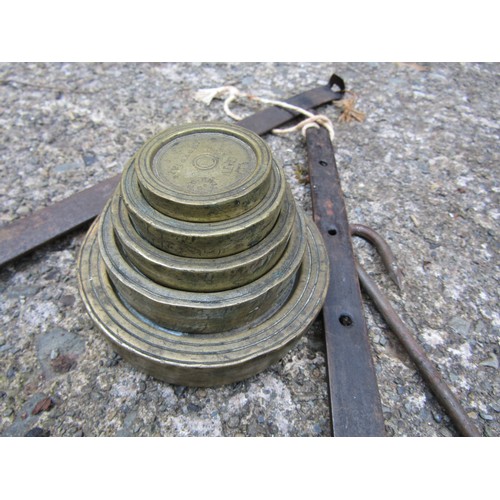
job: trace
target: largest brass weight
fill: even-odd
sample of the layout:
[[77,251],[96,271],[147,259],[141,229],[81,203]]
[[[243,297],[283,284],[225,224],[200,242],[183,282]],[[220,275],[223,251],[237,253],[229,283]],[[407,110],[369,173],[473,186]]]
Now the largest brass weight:
[[238,126],[218,123],[199,123],[172,128],[157,135],[143,145],[126,166],[120,185],[84,240],[79,258],[79,287],[86,309],[98,327],[123,358],[155,377],[174,384],[197,386],[210,386],[236,382],[262,371],[278,360],[295,345],[322,308],[328,285],[328,259],[322,238],[315,226],[296,205],[283,173],[276,163],[266,143],[256,134]]

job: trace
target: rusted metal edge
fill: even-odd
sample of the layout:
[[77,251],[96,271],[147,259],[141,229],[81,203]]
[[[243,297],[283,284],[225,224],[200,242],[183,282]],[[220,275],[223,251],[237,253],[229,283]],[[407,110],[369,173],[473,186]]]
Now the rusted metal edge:
[[309,172],[314,219],[325,241],[330,261],[330,283],[323,310],[333,436],[337,437],[374,436],[385,436],[385,427],[381,403],[363,310],[362,299],[357,275],[349,225],[341,185],[334,154],[334,149],[326,129],[308,128],[306,136]]
[[[30,215],[12,222],[0,228],[0,267],[67,233],[84,225],[93,220],[102,210],[118,184],[121,175],[116,175],[50,206],[39,210]],[[297,114],[278,107],[269,107],[250,116],[237,124],[261,135],[295,118]],[[286,102],[306,109],[319,107],[332,101],[342,99],[343,93],[332,90],[331,86],[335,79],[333,74],[328,85],[309,90],[290,98]]]
[[94,219],[100,212],[118,184],[121,175],[116,175],[91,187],[76,193],[61,201],[39,210],[27,216],[12,222],[0,228],[0,267],[71,231],[80,227]]

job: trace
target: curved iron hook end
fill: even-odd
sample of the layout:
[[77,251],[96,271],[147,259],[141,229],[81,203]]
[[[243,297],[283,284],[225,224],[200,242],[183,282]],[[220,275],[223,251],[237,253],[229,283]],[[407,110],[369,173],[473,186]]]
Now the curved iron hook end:
[[395,283],[399,290],[402,290],[402,282],[403,274],[397,263],[396,259],[390,247],[383,237],[379,235],[376,231],[364,225],[358,224],[350,224],[349,229],[350,227],[351,236],[357,236],[363,238],[374,246],[379,254],[384,265],[391,279]]

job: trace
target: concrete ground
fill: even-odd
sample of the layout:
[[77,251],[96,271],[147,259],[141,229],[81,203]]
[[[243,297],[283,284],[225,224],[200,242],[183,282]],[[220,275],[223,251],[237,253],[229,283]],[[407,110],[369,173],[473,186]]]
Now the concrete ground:
[[[262,97],[283,98],[326,82],[335,71],[358,96],[357,108],[366,114],[365,122],[336,122],[340,112],[333,104],[320,109],[335,122],[337,159],[350,221],[371,226],[389,241],[405,274],[401,293],[391,283],[372,248],[356,239],[356,254],[414,333],[484,436],[500,436],[499,321],[499,185],[498,64],[391,63],[129,64],[5,64],[0,64],[0,224],[5,224],[120,172],[127,159],[146,139],[168,126],[203,120],[227,120],[219,100],[208,107],[193,98],[197,89],[231,84]],[[236,385],[203,389],[169,386],[142,373],[114,354],[86,313],[77,289],[76,260],[85,230],[68,235],[0,270],[0,435],[7,436],[42,435],[61,436],[330,436],[330,419],[322,326],[319,318],[293,350],[268,370]],[[388,436],[457,436],[457,432],[400,345],[365,295],[366,316]],[[310,190],[304,177],[305,147],[300,133],[283,137],[265,136],[277,160],[283,167],[298,203],[311,215]],[[249,108],[237,107],[242,114],[253,112]]]

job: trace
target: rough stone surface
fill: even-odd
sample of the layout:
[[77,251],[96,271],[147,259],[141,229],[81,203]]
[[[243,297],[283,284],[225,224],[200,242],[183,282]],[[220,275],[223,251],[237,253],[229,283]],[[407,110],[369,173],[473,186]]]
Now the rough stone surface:
[[[363,123],[335,123],[337,158],[350,221],[369,225],[380,232],[391,245],[405,274],[402,293],[390,282],[372,248],[356,239],[356,253],[421,343],[484,436],[500,436],[499,317],[499,184],[498,64],[398,64],[394,63],[290,64],[0,64],[0,225],[17,219],[120,172],[129,156],[149,137],[168,126],[203,120],[226,120],[219,100],[208,107],[193,98],[199,88],[231,84],[264,97],[282,98],[325,82],[333,71],[342,76],[359,97],[357,107],[367,115]],[[62,436],[329,436],[330,420],[322,326],[319,318],[285,359],[246,381],[224,387],[201,389],[170,386],[146,376],[115,355],[86,314],[76,286],[76,259],[85,231],[77,231],[0,270],[0,434],[4,436],[39,435]],[[383,320],[365,296],[365,310],[384,411],[388,436],[454,436],[458,433]],[[294,134],[285,137],[265,136],[291,184],[296,200],[311,214],[310,190],[302,180],[306,155],[302,136]],[[33,415],[32,410],[42,398],[51,398],[52,408]],[[328,105],[321,110],[336,121],[340,110]],[[252,108],[237,106],[239,113],[250,113]]]

